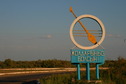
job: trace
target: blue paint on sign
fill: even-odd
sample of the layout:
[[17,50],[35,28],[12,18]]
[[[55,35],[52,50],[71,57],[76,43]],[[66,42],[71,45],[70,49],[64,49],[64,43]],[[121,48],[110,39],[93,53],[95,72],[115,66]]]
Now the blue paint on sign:
[[104,64],[104,60],[105,62],[104,57],[105,57],[104,50],[103,49],[99,50],[94,49],[92,50],[86,50],[76,49],[72,49],[71,52],[71,63],[97,63]]

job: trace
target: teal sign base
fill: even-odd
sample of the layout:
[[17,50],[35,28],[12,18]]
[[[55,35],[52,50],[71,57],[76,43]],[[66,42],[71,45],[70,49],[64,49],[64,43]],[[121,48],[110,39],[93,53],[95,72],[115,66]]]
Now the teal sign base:
[[71,52],[71,63],[75,64],[77,67],[77,74],[78,78],[77,76],[78,80],[82,79],[80,77],[80,64],[78,63],[86,63],[86,79],[89,80],[90,80],[90,63],[96,63],[96,78],[99,79],[99,65],[100,65],[104,64],[105,60],[104,56],[105,58],[104,50],[103,49],[99,50],[95,49],[89,50],[76,49],[72,49]]

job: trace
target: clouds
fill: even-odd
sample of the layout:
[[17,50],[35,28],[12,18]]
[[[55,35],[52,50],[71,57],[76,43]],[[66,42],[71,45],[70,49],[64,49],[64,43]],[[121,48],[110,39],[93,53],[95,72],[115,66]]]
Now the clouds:
[[116,34],[106,34],[106,37],[111,38],[121,38],[123,36]]
[[50,35],[46,35],[37,37],[39,39],[51,39],[52,37],[52,35],[48,34]]
[[5,50],[34,50],[41,47],[42,46],[44,46],[41,44],[46,43],[44,45],[49,41],[47,40],[52,38],[52,35],[48,34],[49,35],[44,35],[38,36],[40,35],[36,36],[35,35],[33,36],[24,36],[26,37],[22,36],[21,37],[19,36],[14,37],[16,36],[5,36],[7,37],[3,36],[3,38],[1,35],[0,40],[1,40],[0,45],[0,49]]
[[24,40],[44,40],[53,38],[53,36],[49,34],[48,35],[36,36],[29,36],[24,38]]
[[5,42],[10,41],[8,42],[12,41],[16,41],[19,40],[17,41],[22,40],[22,41],[25,40],[39,40],[40,39],[41,40],[46,39],[50,39],[54,37],[50,34],[46,34],[48,35],[40,35],[42,36],[38,35],[36,36],[35,34],[34,36],[32,35],[28,36],[30,35],[25,36],[21,36],[15,35],[17,36],[13,35],[0,36],[0,40]]

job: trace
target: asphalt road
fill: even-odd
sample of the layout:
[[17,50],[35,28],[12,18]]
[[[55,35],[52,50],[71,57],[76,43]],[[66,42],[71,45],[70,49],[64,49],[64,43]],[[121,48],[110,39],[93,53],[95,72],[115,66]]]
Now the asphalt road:
[[34,74],[36,73],[32,74],[24,74],[16,75],[12,75],[0,76],[0,84],[39,84],[38,79],[40,79],[42,77],[55,74],[60,74],[69,73],[71,72],[58,72],[54,73],[38,73]]

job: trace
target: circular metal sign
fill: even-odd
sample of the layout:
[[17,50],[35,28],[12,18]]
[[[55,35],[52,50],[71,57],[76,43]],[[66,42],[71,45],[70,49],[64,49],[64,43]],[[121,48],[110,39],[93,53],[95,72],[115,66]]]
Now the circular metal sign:
[[[93,49],[99,46],[103,41],[105,37],[105,28],[101,20],[96,17],[92,15],[82,15],[78,17],[73,21],[73,22],[70,27],[70,37],[72,41],[75,45],[76,46],[79,48],[87,50],[88,49]],[[80,35],[77,36],[81,36],[82,36],[84,33],[86,38],[89,42],[89,43],[93,44],[88,46],[87,45],[83,45],[76,41],[78,40],[75,40],[75,36],[76,36],[78,35],[74,35],[76,34],[74,33],[75,29],[74,31],[75,25],[77,25],[77,21],[81,26],[82,30],[81,31],[83,31],[83,33],[76,33],[77,34],[82,34]],[[80,20],[83,19],[85,19],[86,18],[90,19],[98,23],[99,27],[100,26],[98,30],[90,30],[84,26]],[[94,35],[97,33],[91,33],[91,31],[100,31],[101,36],[99,36],[100,38],[101,39],[97,40],[98,36]],[[76,30],[76,31],[80,31],[80,30]]]

